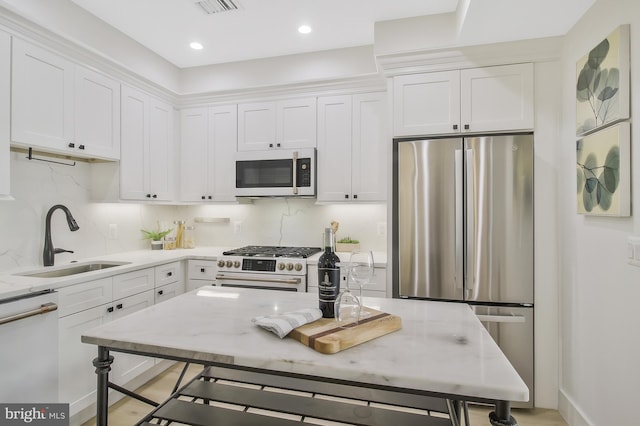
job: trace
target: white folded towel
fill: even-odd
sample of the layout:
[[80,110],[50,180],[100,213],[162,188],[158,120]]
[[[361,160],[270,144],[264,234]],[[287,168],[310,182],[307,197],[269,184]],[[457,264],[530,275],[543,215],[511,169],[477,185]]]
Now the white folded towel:
[[317,320],[323,316],[319,308],[306,308],[295,311],[280,314],[276,314],[265,316],[259,316],[252,319],[255,324],[272,332],[282,339],[295,328]]

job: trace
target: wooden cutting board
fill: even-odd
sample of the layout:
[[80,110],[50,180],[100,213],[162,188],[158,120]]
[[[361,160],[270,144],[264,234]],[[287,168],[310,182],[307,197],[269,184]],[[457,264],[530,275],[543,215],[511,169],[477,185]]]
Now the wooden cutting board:
[[323,318],[292,330],[288,336],[306,345],[319,352],[326,354],[333,354],[400,329],[402,318],[366,307],[362,309],[370,313],[370,316],[357,322],[343,323],[340,328],[334,318]]

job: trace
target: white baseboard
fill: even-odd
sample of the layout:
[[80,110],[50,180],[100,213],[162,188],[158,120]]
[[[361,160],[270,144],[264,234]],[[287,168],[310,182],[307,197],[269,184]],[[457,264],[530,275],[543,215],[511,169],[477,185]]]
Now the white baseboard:
[[568,395],[560,388],[558,401],[559,405],[558,410],[561,415],[569,426],[593,426],[593,423],[591,423],[580,409]]

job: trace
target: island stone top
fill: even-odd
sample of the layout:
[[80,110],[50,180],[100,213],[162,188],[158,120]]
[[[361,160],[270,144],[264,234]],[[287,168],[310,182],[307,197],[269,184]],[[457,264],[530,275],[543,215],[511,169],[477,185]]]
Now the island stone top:
[[500,401],[528,401],[528,388],[480,322],[466,304],[400,299],[364,298],[365,306],[402,317],[402,329],[330,356],[322,354],[290,338],[281,339],[251,322],[252,317],[286,312],[317,305],[317,294],[218,287],[209,286],[195,290],[85,332],[81,341],[111,349],[117,365],[118,350],[205,362],[210,362],[357,382]]

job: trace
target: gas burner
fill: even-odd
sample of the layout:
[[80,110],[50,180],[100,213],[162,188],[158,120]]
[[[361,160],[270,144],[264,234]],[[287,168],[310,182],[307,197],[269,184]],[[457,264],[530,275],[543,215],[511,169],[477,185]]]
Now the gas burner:
[[316,247],[297,247],[275,246],[246,246],[239,248],[223,252],[223,255],[228,255],[250,257],[278,257],[301,258],[306,258],[321,251],[321,249]]

